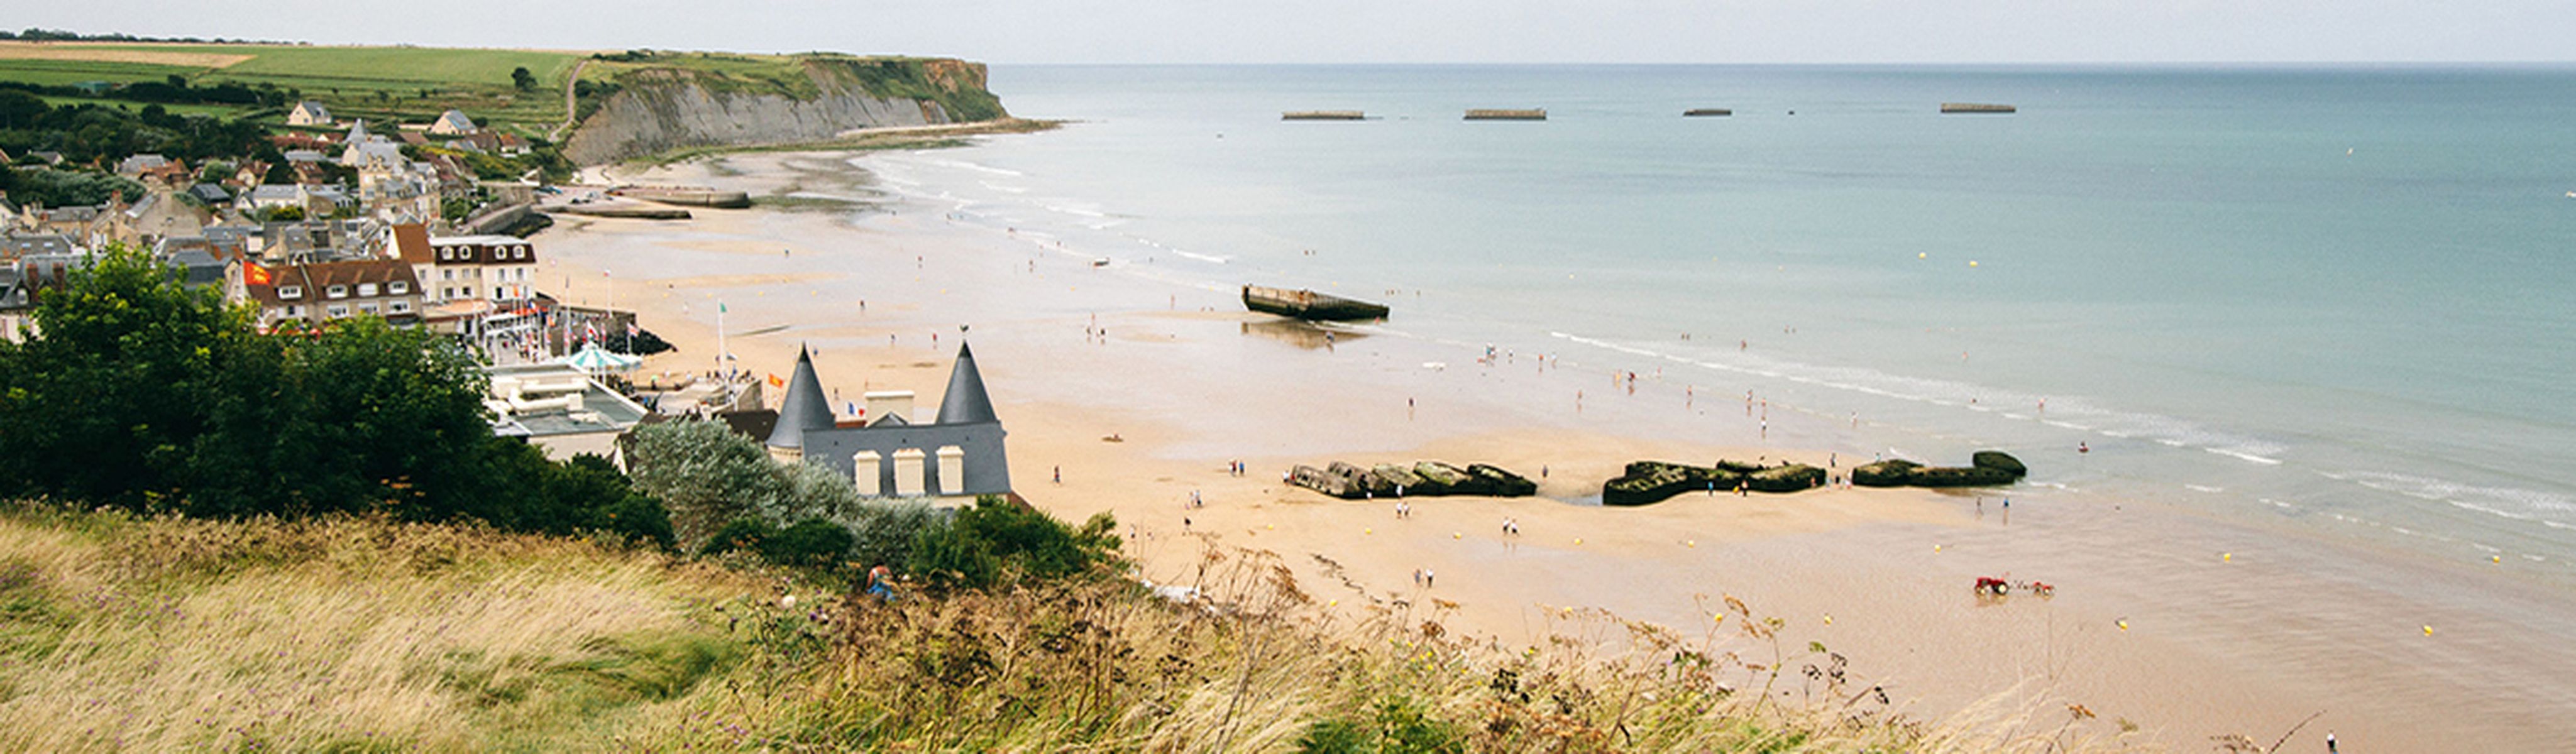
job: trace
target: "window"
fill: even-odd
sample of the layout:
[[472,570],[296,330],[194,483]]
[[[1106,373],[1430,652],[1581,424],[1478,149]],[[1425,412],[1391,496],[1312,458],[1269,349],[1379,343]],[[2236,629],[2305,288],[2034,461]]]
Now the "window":
[[523,260],[527,258],[528,249],[524,246],[513,248],[513,258]]
[[296,299],[301,297],[302,293],[300,286],[289,285],[278,287],[277,292],[278,296],[282,299]]
[[344,304],[332,304],[327,307],[327,313],[330,318],[343,318],[348,316],[349,312],[348,306]]
[[455,276],[455,270],[451,269],[441,269],[441,280],[453,280]]
[[372,302],[358,304],[358,310],[363,313],[373,314],[379,311],[378,305]]
[[410,293],[410,287],[408,282],[404,281],[392,281],[387,286],[387,292],[392,295],[404,295]]
[[449,247],[441,247],[439,250],[439,259],[443,261],[455,261],[454,249]]
[[300,317],[304,315],[300,305],[290,305],[284,308],[285,316],[290,317]]
[[397,300],[389,304],[388,311],[394,314],[406,314],[411,312],[412,308],[409,302]]
[[502,299],[506,297],[506,290],[504,287],[496,286],[493,290],[492,298],[496,300]]
[[371,283],[360,283],[357,288],[357,295],[364,297],[372,297],[378,295],[378,288],[377,284]]
[[335,284],[327,287],[327,296],[330,298],[342,298],[348,295],[347,285]]

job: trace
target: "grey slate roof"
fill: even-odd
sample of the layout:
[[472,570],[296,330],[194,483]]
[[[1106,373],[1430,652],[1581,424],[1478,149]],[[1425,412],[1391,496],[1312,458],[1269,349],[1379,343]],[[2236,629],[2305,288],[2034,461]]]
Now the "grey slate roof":
[[998,420],[969,347],[961,342],[960,350],[934,423],[943,425],[994,422]]
[[767,440],[768,446],[782,448],[802,448],[805,431],[811,429],[831,429],[835,423],[828,400],[821,388],[810,357],[810,352],[800,347],[800,356],[780,406],[777,422]]

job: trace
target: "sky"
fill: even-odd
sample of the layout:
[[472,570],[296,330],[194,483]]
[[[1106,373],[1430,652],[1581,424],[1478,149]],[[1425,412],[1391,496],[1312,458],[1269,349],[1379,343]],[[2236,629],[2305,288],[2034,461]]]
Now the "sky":
[[423,3],[334,0],[143,2],[128,0],[0,0],[0,27],[367,44],[584,49],[662,48],[778,52],[815,50],[961,57],[995,63],[1972,63],[2576,62],[2576,0],[785,0],[755,3],[659,0],[439,0]]

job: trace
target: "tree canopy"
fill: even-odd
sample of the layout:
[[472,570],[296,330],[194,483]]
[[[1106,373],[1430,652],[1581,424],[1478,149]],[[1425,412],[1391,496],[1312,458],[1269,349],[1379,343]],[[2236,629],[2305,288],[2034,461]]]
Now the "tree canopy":
[[371,512],[411,520],[481,519],[511,530],[564,533],[598,529],[668,545],[670,529],[657,501],[635,491],[615,468],[596,458],[556,464],[520,440],[495,437],[482,405],[484,374],[459,345],[425,331],[395,328],[372,316],[337,321],[317,332],[257,335],[248,309],[226,306],[213,289],[181,286],[177,269],[123,245],[111,245],[59,288],[41,292],[33,335],[23,346],[0,343],[0,499],[41,497],[148,513],[170,512],[212,517]]

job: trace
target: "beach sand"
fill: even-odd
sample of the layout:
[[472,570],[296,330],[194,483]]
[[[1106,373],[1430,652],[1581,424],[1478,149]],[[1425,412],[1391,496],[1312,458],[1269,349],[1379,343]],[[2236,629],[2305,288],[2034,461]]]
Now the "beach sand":
[[[1569,630],[1565,610],[1595,608],[1698,635],[1725,594],[1784,621],[1786,646],[1822,643],[1917,716],[1941,716],[2002,695],[2047,728],[2071,720],[2070,702],[2100,715],[2074,729],[2106,736],[2129,720],[2160,746],[2197,750],[2217,734],[2242,733],[2267,743],[2317,712],[2296,742],[2333,730],[2352,751],[2563,749],[2576,667],[2494,606],[2532,603],[2564,613],[2565,594],[2490,578],[2472,566],[2364,554],[2152,505],[2020,488],[1979,493],[1860,489],[1749,496],[1690,494],[1640,509],[1598,506],[1599,485],[1630,460],[1792,459],[1845,470],[1863,458],[1829,449],[1839,420],[1786,411],[1759,420],[1722,387],[1615,382],[1609,365],[1563,365],[1517,351],[1482,364],[1480,349],[1348,328],[1327,343],[1314,329],[1243,312],[1232,288],[1170,282],[1144,264],[1095,269],[1086,253],[1007,230],[950,222],[940,204],[878,193],[837,154],[753,154],[668,166],[631,180],[876,199],[872,206],[801,203],[794,209],[704,210],[681,222],[568,218],[537,237],[548,294],[637,310],[643,325],[678,346],[638,373],[713,369],[719,302],[729,347],[746,369],[786,377],[799,347],[812,348],[824,388],[842,408],[870,390],[913,389],[926,417],[937,404],[960,339],[969,338],[1007,431],[1013,482],[1030,502],[1069,522],[1111,512],[1148,580],[1187,584],[1209,545],[1276,552],[1312,594],[1345,610],[1406,609],[1511,649]],[[1543,480],[1537,499],[1412,498],[1412,517],[1397,519],[1391,501],[1343,502],[1281,484],[1290,466],[1423,460],[1494,463]],[[2054,582],[2056,597],[1977,600],[1968,587],[1981,574]],[[1438,573],[1427,590],[1410,579],[1423,567]],[[2422,595],[2372,586],[2420,582]]]

